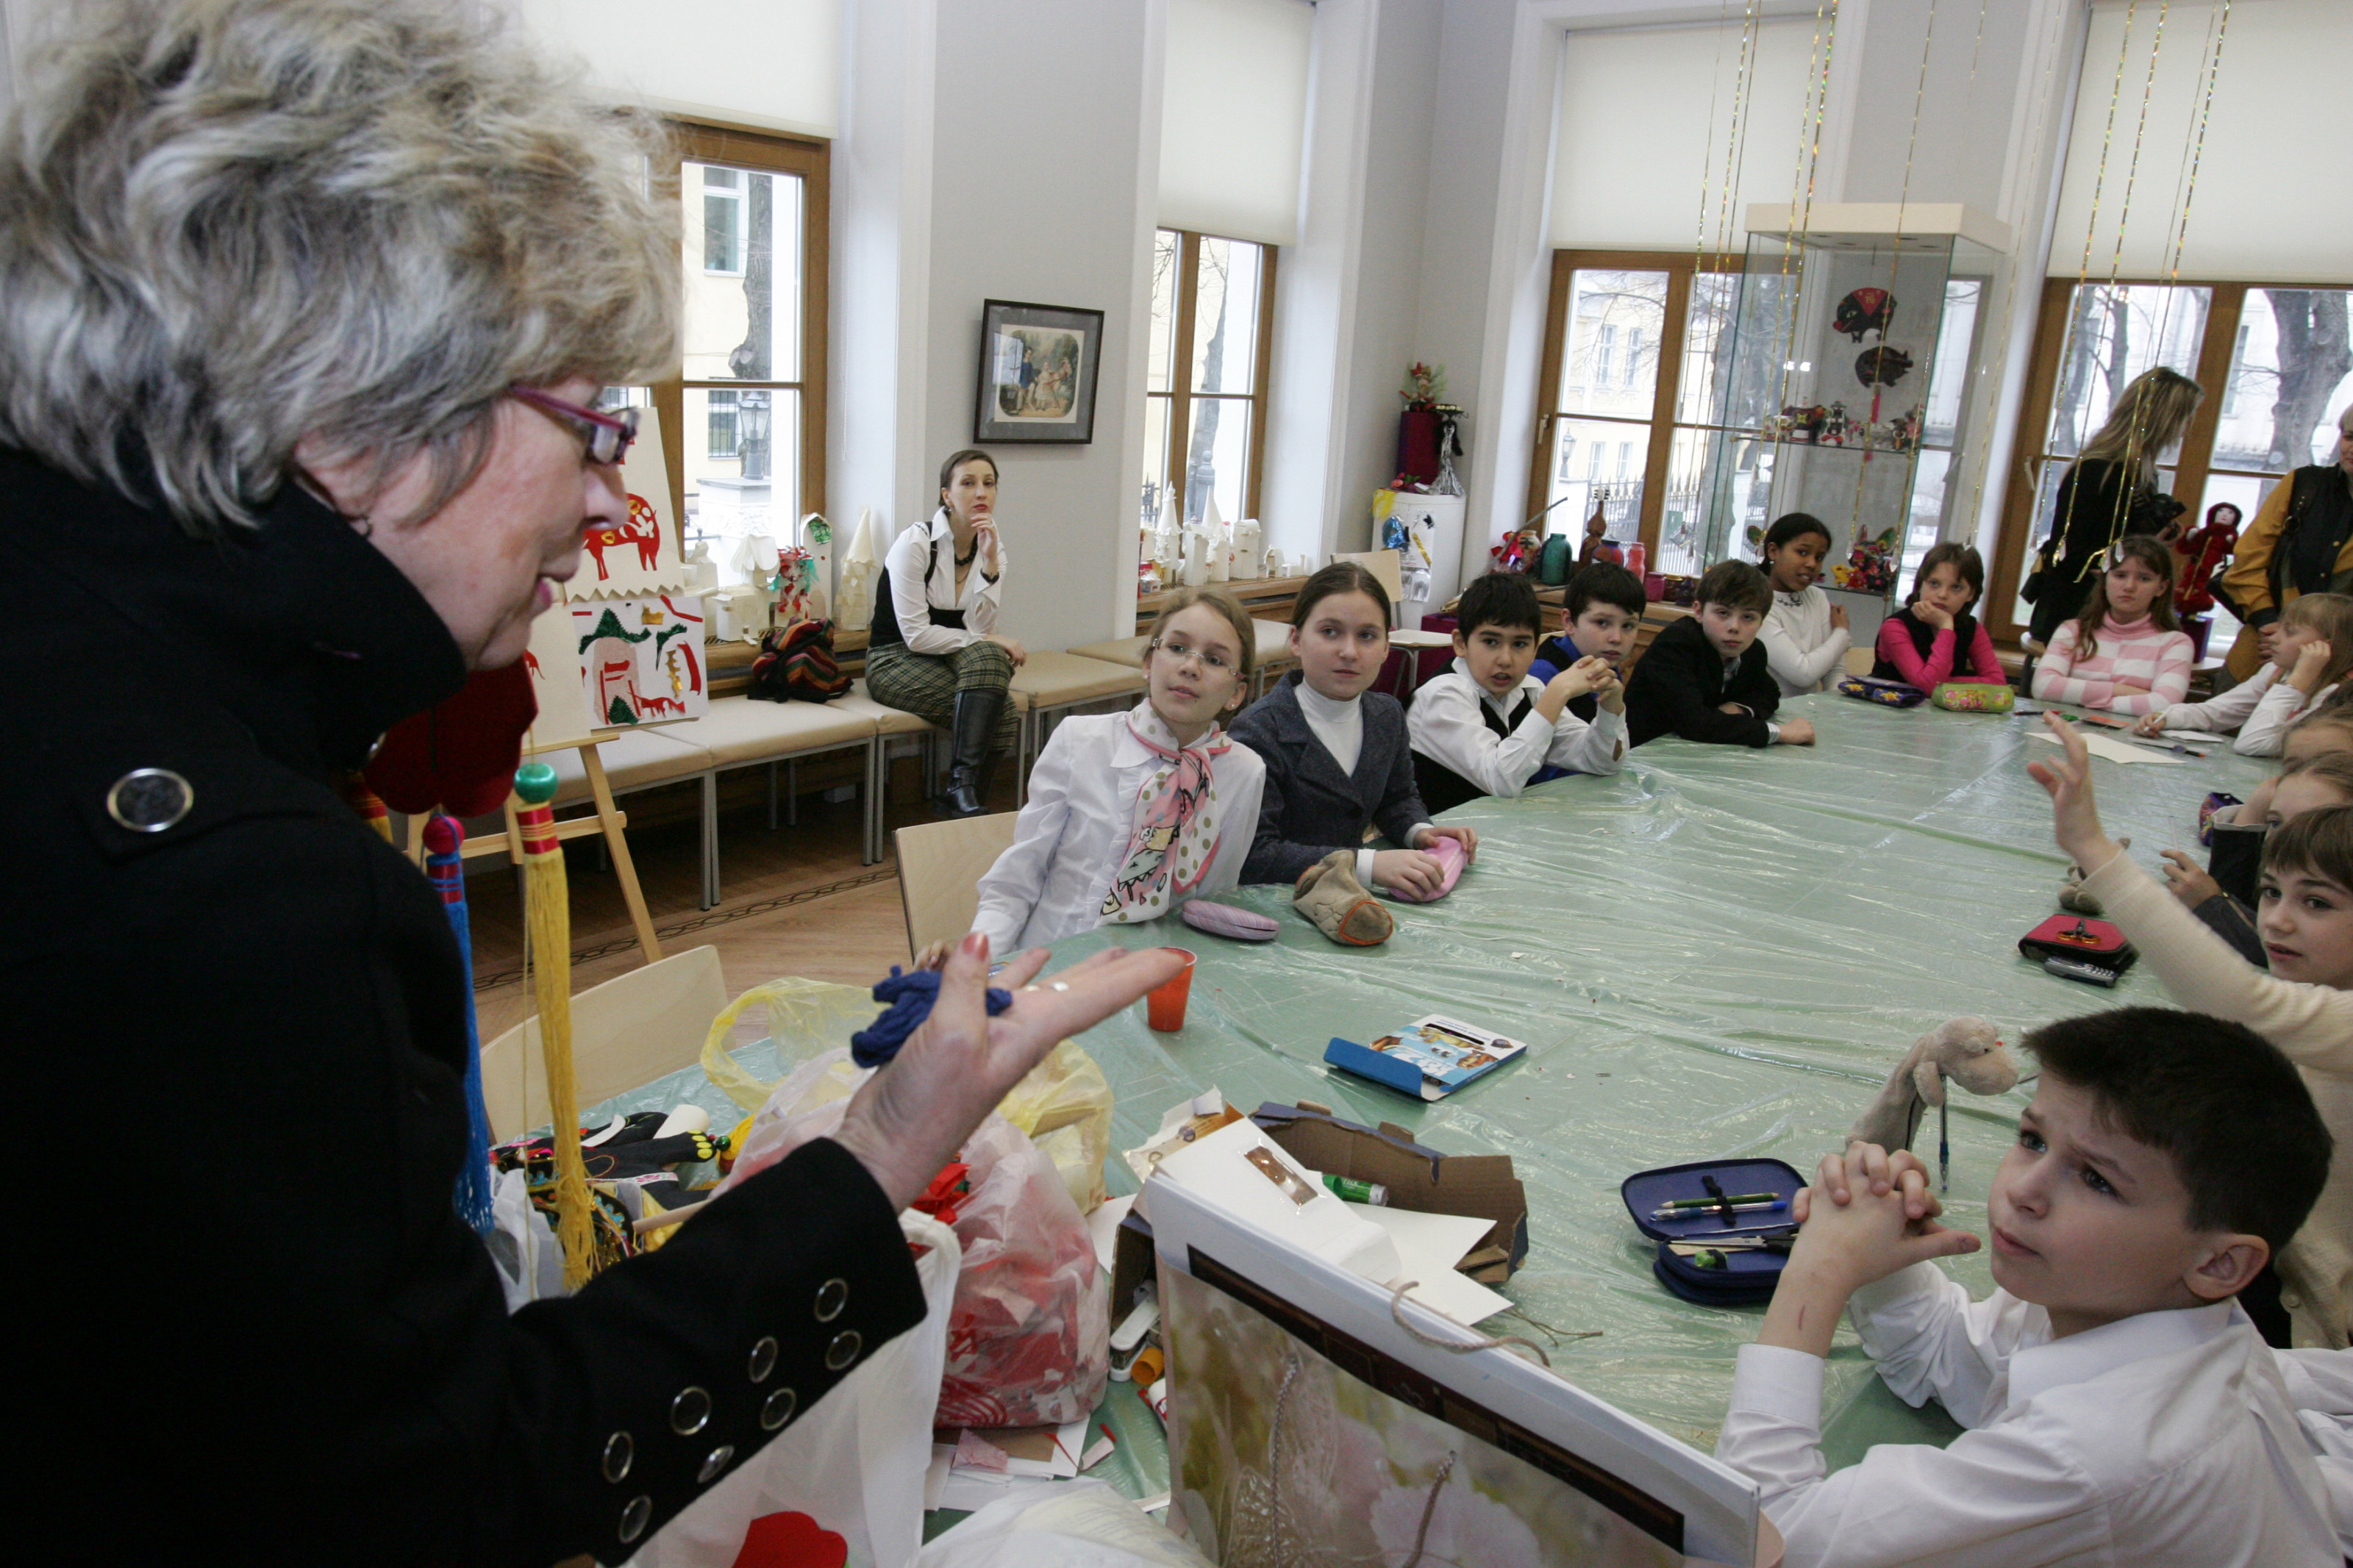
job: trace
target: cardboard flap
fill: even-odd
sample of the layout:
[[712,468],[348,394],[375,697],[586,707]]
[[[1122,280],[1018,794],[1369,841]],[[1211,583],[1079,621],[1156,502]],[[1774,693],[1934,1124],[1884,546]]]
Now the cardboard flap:
[[[1416,1142],[1394,1123],[1383,1123],[1379,1131],[1304,1108],[1265,1102],[1250,1119],[1288,1152],[1311,1169],[1352,1179],[1377,1182],[1389,1189],[1389,1206],[1419,1212],[1482,1217],[1491,1221],[1490,1230],[1460,1268],[1479,1258],[1482,1271],[1500,1264],[1506,1272],[1525,1261],[1528,1249],[1526,1194],[1509,1155],[1446,1154]],[[1485,1283],[1497,1283],[1504,1275],[1482,1275]]]

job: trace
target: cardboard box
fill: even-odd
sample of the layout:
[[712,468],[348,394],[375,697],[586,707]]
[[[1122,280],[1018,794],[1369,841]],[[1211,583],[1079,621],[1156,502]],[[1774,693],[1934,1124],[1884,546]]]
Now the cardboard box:
[[1329,1109],[1308,1101],[1296,1106],[1267,1102],[1253,1112],[1250,1120],[1284,1151],[1313,1170],[1386,1185],[1391,1206],[1420,1212],[1486,1218],[1492,1222],[1490,1231],[1457,1268],[1483,1285],[1501,1285],[1525,1261],[1528,1247],[1526,1194],[1508,1155],[1447,1155],[1417,1143],[1406,1130],[1387,1122],[1376,1130],[1337,1118]]

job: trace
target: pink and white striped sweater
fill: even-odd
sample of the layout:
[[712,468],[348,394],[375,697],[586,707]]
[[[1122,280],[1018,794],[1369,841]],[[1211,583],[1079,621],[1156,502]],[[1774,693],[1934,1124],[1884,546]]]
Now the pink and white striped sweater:
[[2031,694],[2038,699],[2135,715],[2156,711],[2180,701],[2187,692],[2194,659],[2191,639],[2181,632],[2158,630],[2148,616],[2121,624],[2111,616],[2104,621],[2095,637],[2095,652],[2089,658],[2077,657],[2077,624],[2072,620],[2061,626],[2036,667]]

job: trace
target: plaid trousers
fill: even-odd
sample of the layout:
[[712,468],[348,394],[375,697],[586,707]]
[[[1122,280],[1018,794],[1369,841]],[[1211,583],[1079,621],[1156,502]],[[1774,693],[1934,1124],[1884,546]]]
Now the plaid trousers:
[[[993,642],[975,641],[951,656],[915,653],[901,643],[869,648],[865,672],[869,693],[878,703],[916,715],[944,730],[952,727],[955,694],[961,689],[1007,690],[1015,669],[1007,649]],[[1008,700],[998,721],[993,742],[994,750],[1011,751],[1018,744],[1018,716]]]

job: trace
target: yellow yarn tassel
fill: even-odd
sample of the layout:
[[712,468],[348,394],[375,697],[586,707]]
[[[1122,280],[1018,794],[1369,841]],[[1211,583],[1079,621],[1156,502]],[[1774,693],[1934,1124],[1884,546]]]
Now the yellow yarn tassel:
[[577,1121],[577,1091],[569,1008],[569,932],[568,889],[565,864],[554,821],[552,801],[558,784],[554,770],[543,763],[529,762],[516,772],[515,793],[522,805],[516,817],[523,843],[529,946],[553,1129],[558,1238],[564,1251],[566,1289],[575,1291],[593,1276],[596,1248],[589,1193]]
[[390,842],[393,836],[386,805],[366,784],[364,775],[355,773],[344,776],[343,783],[343,793],[346,801],[380,837]]

